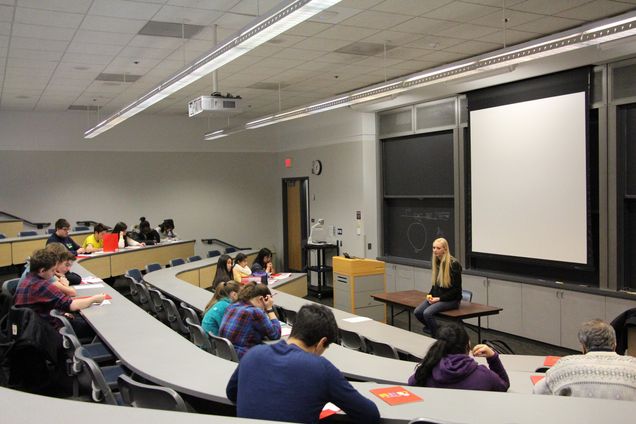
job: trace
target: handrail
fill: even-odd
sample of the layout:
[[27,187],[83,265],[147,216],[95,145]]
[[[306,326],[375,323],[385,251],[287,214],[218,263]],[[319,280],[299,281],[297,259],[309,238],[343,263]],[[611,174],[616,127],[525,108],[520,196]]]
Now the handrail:
[[75,224],[82,226],[88,226],[88,227],[97,225],[99,222],[92,220],[79,220],[75,222],[77,223]]
[[8,212],[0,211],[0,214],[22,221],[28,225],[34,226],[38,229],[42,229],[51,225],[51,223],[49,222],[33,222],[9,213]]
[[238,250],[249,250],[252,248],[250,247],[239,247],[231,244],[222,240],[214,238],[207,238],[205,239],[201,239],[202,243],[210,245],[215,244],[219,244],[226,247],[230,247],[234,248]]

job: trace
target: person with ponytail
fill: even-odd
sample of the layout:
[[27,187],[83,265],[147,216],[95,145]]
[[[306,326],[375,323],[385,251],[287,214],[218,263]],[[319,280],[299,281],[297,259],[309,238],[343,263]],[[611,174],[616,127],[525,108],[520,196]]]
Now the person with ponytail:
[[[426,387],[506,392],[510,385],[508,376],[496,351],[484,344],[478,344],[471,350],[469,337],[462,325],[457,323],[450,323],[441,327],[438,335],[438,339],[431,347],[408,381],[408,385]],[[469,352],[475,357],[485,357],[488,363],[488,367],[479,364],[469,356]]]
[[449,247],[447,240],[443,238],[438,238],[433,242],[432,257],[432,286],[426,300],[414,309],[414,315],[419,321],[425,325],[424,330],[428,329],[434,339],[437,334],[437,324],[434,315],[440,312],[459,308],[462,297],[462,268],[460,263],[450,254]]
[[219,283],[211,300],[206,306],[204,316],[201,325],[204,330],[218,336],[221,323],[227,307],[233,302],[237,300],[240,287],[239,284],[233,281]]

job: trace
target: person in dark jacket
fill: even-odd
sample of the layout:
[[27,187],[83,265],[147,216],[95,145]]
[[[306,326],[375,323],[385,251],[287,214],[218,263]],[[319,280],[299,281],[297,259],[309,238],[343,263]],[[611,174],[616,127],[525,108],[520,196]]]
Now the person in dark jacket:
[[432,337],[436,337],[437,329],[437,325],[434,315],[440,312],[458,308],[462,298],[462,277],[461,279],[462,268],[459,262],[450,253],[447,240],[443,238],[438,238],[433,242],[432,263],[432,286],[426,300],[414,309],[414,314],[417,319],[425,325],[424,331],[428,328]]
[[[506,392],[510,385],[508,376],[499,358],[498,353],[488,346],[483,344],[478,344],[471,350],[469,337],[462,325],[455,323],[451,323],[442,327],[439,332],[439,338],[431,347],[422,361],[417,367],[415,373],[409,378],[408,385],[428,387]],[[487,357],[488,367],[479,364],[468,355],[472,352],[474,357]]]
[[160,243],[160,235],[156,230],[152,229],[150,223],[144,217],[140,217],[140,222],[138,226],[138,231],[132,234],[133,239],[134,239],[138,242],[142,242],[148,245],[152,245]]
[[274,272],[272,260],[272,253],[270,249],[266,248],[261,248],[257,255],[257,256],[252,265],[251,270],[253,274],[265,272],[269,274],[275,273]]

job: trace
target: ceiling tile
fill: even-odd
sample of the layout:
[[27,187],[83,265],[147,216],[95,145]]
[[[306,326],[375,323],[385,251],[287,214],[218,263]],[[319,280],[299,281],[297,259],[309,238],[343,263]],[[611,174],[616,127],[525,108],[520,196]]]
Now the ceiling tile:
[[9,36],[11,33],[11,28],[12,26],[10,22],[0,22],[0,35],[3,36]]
[[471,21],[471,24],[495,27],[500,29],[504,27],[509,28],[513,27],[533,21],[542,17],[540,14],[518,11],[510,9],[506,9],[505,16],[508,22],[504,22],[504,14],[501,10],[494,13],[477,18]]
[[159,49],[136,47],[125,47],[119,54],[120,57],[125,57],[142,60],[146,58],[155,59],[163,59],[171,54],[174,51],[171,49]]
[[87,43],[110,44],[114,45],[125,46],[133,38],[133,34],[109,32],[81,29],[77,31],[76,38],[81,41]]
[[317,37],[313,37],[305,40],[295,45],[296,48],[314,50],[329,52],[334,51],[351,43],[347,40],[334,40],[324,39]]
[[134,19],[128,19],[91,15],[87,15],[81,25],[81,29],[96,31],[111,32],[133,34],[138,33],[147,22],[146,20]]
[[230,9],[232,12],[239,13],[255,15],[262,15],[278,5],[280,2],[276,0],[243,0],[235,6]]
[[175,6],[191,7],[195,8],[217,10],[227,10],[235,6],[241,0],[168,0],[167,4]]
[[392,31],[380,31],[375,33],[375,34],[363,39],[364,42],[377,43],[381,44],[385,43],[392,45],[401,45],[406,44],[415,40],[421,37],[420,35],[411,33]]
[[468,22],[483,16],[491,14],[501,10],[500,8],[457,1],[455,1],[426,13],[423,16],[434,19],[438,19],[461,22]]
[[157,21],[166,22],[181,23],[197,25],[207,25],[213,22],[223,14],[217,11],[202,9],[165,5],[161,8],[157,14],[153,16],[153,20]]
[[102,44],[92,43],[81,41],[77,37],[68,46],[67,52],[72,53],[77,53],[92,54],[98,52],[103,55],[114,56],[118,54],[122,50],[122,46],[115,45],[109,44]]
[[514,27],[516,30],[533,32],[545,34],[549,34],[581,25],[583,21],[564,18],[553,16],[549,16],[547,17],[541,18],[526,24],[519,25]]
[[406,44],[406,47],[413,47],[421,49],[432,50],[442,50],[460,43],[466,41],[458,38],[454,38],[446,36],[427,35],[427,36],[419,38],[411,43]]
[[528,0],[507,7],[516,10],[524,11],[547,15],[552,15],[589,2],[591,0]]
[[239,30],[246,26],[255,19],[252,15],[245,15],[233,13],[225,13],[219,17],[211,23],[215,23],[221,27],[235,31]]
[[95,15],[134,19],[144,19],[149,20],[160,10],[161,6],[156,4],[119,0],[95,0],[88,13],[90,15]]
[[326,24],[337,24],[341,23],[355,15],[359,14],[362,10],[354,8],[341,7],[340,5],[335,5],[324,11],[316,15],[308,21],[323,23]]
[[436,51],[429,54],[422,56],[419,60],[423,60],[436,63],[448,63],[462,59],[466,56],[462,54],[446,51]]
[[433,10],[452,2],[452,0],[428,0],[424,1],[418,0],[386,0],[372,7],[372,10],[403,14],[413,16],[417,16]]
[[130,41],[128,45],[132,47],[144,47],[164,49],[176,49],[180,47],[184,44],[184,40],[176,38],[170,37],[163,37],[143,35],[135,35]]
[[455,53],[459,53],[465,55],[466,57],[473,56],[492,51],[499,49],[501,46],[500,44],[480,41],[470,40],[465,42],[446,49],[447,51]]
[[13,20],[14,11],[14,7],[8,6],[0,5],[0,22],[12,22]]
[[39,70],[49,72],[55,69],[58,63],[54,61],[48,61],[37,58],[19,58],[9,57],[6,62],[7,69],[14,67],[26,68],[35,70]]
[[536,33],[521,31],[511,30],[509,29],[504,32],[500,31],[487,35],[478,39],[481,41],[499,43],[503,46],[503,45],[508,46],[521,43],[526,41],[540,37],[542,35]]
[[44,51],[25,49],[20,49],[12,46],[9,52],[9,57],[29,59],[35,59],[45,61],[59,61],[63,55],[63,51]]
[[634,8],[634,4],[628,4],[617,1],[594,1],[580,6],[557,13],[557,16],[568,18],[584,20],[596,20],[610,15],[622,13]]
[[70,28],[74,29],[79,27],[84,15],[75,13],[56,12],[47,10],[37,9],[29,9],[17,6],[16,11],[15,21],[21,23],[33,25],[56,26],[54,27]]
[[311,60],[324,55],[324,52],[319,51],[315,50],[311,50],[292,48],[287,48],[274,54],[272,57],[277,58],[301,58],[305,61]]
[[337,5],[344,7],[360,9],[362,10],[370,8],[378,4],[383,2],[385,0],[343,0]]
[[480,26],[469,24],[461,24],[445,31],[441,31],[437,34],[441,36],[446,36],[470,40],[488,35],[497,32],[497,29],[490,27]]
[[417,17],[409,20],[392,28],[393,31],[420,34],[435,34],[441,31],[443,31],[458,25],[456,22]]
[[52,11],[57,11],[82,14],[86,13],[92,2],[92,0],[48,0],[44,1],[40,0],[19,0],[18,5],[21,7],[36,9],[42,9]]
[[69,43],[66,41],[50,40],[30,38],[20,37],[12,37],[11,46],[12,48],[23,49],[37,50],[52,51],[64,51]]
[[379,32],[377,29],[371,29],[351,26],[343,25],[336,25],[320,33],[321,38],[344,40],[357,41],[370,36]]
[[20,23],[13,23],[12,36],[44,39],[51,40],[70,41],[73,37],[75,33],[75,29],[48,26],[32,25]]
[[89,65],[101,65],[102,68],[106,65],[112,60],[113,56],[111,55],[100,55],[92,54],[78,53],[66,52],[62,59],[62,63],[88,64]]
[[316,35],[332,26],[331,24],[310,21],[306,21],[298,25],[285,32],[285,34],[291,35],[295,35],[304,36],[308,37]]
[[411,19],[412,17],[404,15],[385,13],[386,12],[364,11],[342,22],[346,25],[358,26],[366,28],[387,29],[394,27]]

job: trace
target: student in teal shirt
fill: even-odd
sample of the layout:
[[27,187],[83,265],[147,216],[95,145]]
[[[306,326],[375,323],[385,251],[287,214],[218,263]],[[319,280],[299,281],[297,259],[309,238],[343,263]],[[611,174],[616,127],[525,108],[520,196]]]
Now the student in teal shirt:
[[218,336],[221,323],[226,310],[230,303],[236,301],[240,287],[239,284],[234,281],[229,281],[227,282],[222,282],[217,285],[215,293],[213,297],[207,305],[202,323],[202,328],[206,331]]

